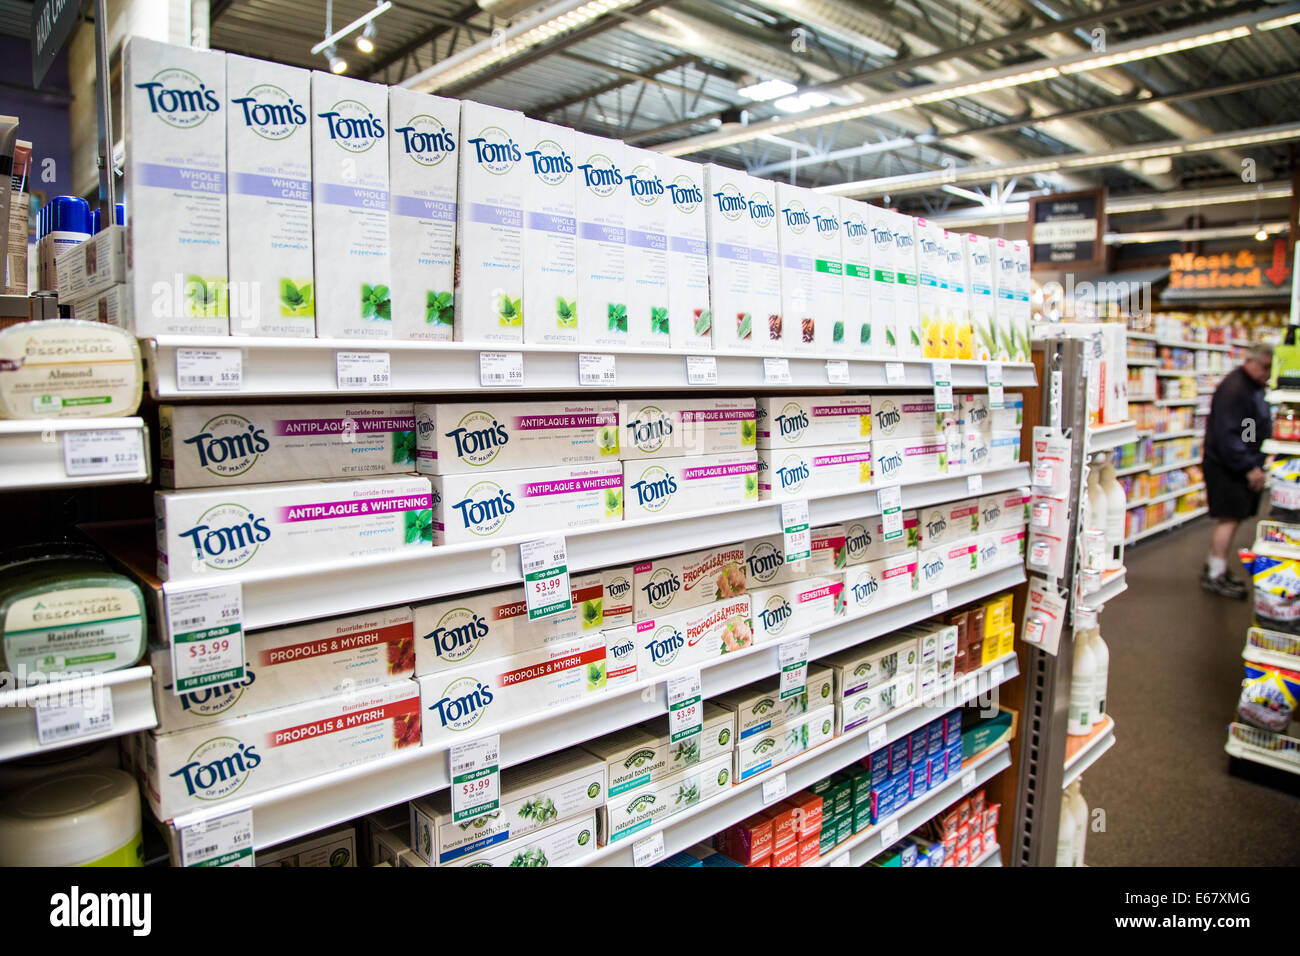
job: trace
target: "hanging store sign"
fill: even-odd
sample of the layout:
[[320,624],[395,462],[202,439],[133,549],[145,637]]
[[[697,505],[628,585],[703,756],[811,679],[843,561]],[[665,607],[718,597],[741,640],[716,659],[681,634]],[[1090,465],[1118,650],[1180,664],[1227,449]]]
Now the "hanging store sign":
[[1105,204],[1106,189],[1101,189],[1036,197],[1029,200],[1029,239],[1031,250],[1031,269],[1036,271],[1047,270],[1084,269],[1099,270],[1105,267],[1105,248],[1103,240],[1106,225]]

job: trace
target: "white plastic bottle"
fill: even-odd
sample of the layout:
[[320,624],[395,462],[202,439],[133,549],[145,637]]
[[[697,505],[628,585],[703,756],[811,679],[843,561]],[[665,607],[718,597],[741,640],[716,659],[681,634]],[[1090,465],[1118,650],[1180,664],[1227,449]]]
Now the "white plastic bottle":
[[1081,792],[1081,780],[1076,780],[1070,786],[1063,797],[1063,817],[1067,812],[1072,817],[1074,837],[1072,847],[1074,860],[1070,865],[1083,866],[1088,826],[1088,806]]
[[1062,796],[1061,809],[1056,858],[1056,867],[1069,867],[1075,865],[1076,855],[1076,847],[1079,835],[1077,819],[1074,814],[1067,796]]
[[1094,698],[1096,702],[1093,717],[1094,724],[1101,722],[1106,713],[1106,699],[1108,687],[1108,675],[1109,653],[1108,646],[1101,637],[1099,627],[1094,627],[1088,633],[1089,648],[1093,655],[1096,668],[1094,676]]
[[1099,482],[1106,498],[1107,506],[1106,534],[1108,549],[1106,570],[1114,570],[1122,567],[1122,562],[1127,500],[1123,487],[1117,479],[1113,462],[1108,459],[1101,470]]
[[[1100,484],[1100,469],[1094,465],[1089,467],[1086,491],[1086,505],[1084,513],[1085,553],[1084,566],[1099,571],[1106,567],[1108,514],[1107,497]],[[1095,541],[1098,547],[1089,546],[1089,541]]]
[[1087,640],[1080,634],[1075,637],[1074,645],[1073,670],[1068,709],[1067,731],[1068,735],[1086,735],[1091,731],[1093,723],[1093,710],[1095,706],[1094,690],[1096,670],[1096,659]]

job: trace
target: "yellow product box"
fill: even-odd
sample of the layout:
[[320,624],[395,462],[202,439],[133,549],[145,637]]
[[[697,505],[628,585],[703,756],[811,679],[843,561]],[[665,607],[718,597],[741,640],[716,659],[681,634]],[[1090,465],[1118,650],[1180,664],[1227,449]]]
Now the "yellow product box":
[[1012,623],[1012,607],[1013,599],[1012,594],[1008,592],[984,603],[984,629],[982,637],[986,640],[991,636],[1000,637],[1002,630]]
[[1013,621],[1009,621],[1001,634],[999,644],[999,657],[1006,656],[1014,651],[1014,641],[1016,632],[1016,628]]

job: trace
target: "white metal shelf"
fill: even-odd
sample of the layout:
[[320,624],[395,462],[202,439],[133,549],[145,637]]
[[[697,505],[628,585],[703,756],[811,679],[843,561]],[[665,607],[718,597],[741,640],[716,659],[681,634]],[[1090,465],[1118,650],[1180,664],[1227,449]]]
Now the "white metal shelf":
[[[208,336],[162,336],[142,342],[152,395],[163,400],[223,401],[233,397],[311,396],[349,394],[338,387],[336,355],[340,352],[375,351],[390,355],[390,386],[380,389],[364,389],[353,394],[371,395],[481,393],[478,353],[499,351],[523,354],[524,392],[586,390],[605,392],[634,389],[675,390],[700,389],[687,381],[686,356],[711,355],[717,360],[717,389],[795,389],[828,388],[827,360],[847,360],[849,381],[840,388],[928,388],[932,386],[931,360],[902,360],[903,381],[891,384],[886,377],[887,361],[828,354],[731,353],[450,342],[419,342],[388,340],[251,338]],[[199,392],[179,389],[176,372],[177,352],[182,349],[238,350],[241,354],[241,388],[232,392]],[[581,386],[577,357],[585,352],[616,355],[616,384],[609,386]],[[951,360],[952,383],[955,388],[986,388],[986,362]],[[1034,387],[1035,376],[1032,364],[1003,363],[1003,383],[1008,388]],[[764,358],[788,357],[791,382],[787,386],[764,385]]]
[[1136,424],[1130,420],[1122,422],[1091,426],[1087,429],[1089,452],[1103,451],[1117,447],[1136,441],[1138,437]]
[[1148,469],[1149,473],[1153,475],[1157,475],[1180,469],[1202,464],[1202,457],[1189,460],[1170,463],[1152,467]]
[[1293,671],[1300,671],[1300,635],[1293,635],[1252,626],[1247,633],[1247,641],[1243,649],[1242,656],[1245,660],[1273,667],[1278,667]]
[[1076,780],[1107,751],[1115,745],[1114,722],[1110,715],[1103,716],[1104,727],[1066,762],[1062,785],[1064,789]]
[[1211,374],[1209,373],[1199,373],[1195,370],[1187,370],[1163,369],[1156,370],[1156,375],[1161,377],[1178,378],[1191,378],[1195,377],[1199,374]]
[[[80,418],[0,421],[0,489],[21,489],[71,487],[144,482],[150,479],[150,460],[146,427],[140,417],[120,418]],[[136,453],[135,466],[124,471],[71,477],[67,473],[64,448],[67,432],[129,432],[129,442]]]
[[[539,536],[535,535],[407,551],[402,554],[224,574],[220,580],[242,584],[244,627],[251,630],[479,590],[486,586],[501,587],[522,582],[518,544]],[[687,550],[734,543],[780,532],[780,501],[761,501],[715,512],[699,512],[664,518],[613,523],[565,531],[569,571],[584,571],[627,564]],[[876,490],[862,490],[810,498],[810,516],[813,527],[880,514]],[[968,474],[912,482],[902,487],[902,509],[912,509],[971,497]],[[153,577],[153,529],[140,525],[135,553],[117,555],[147,586],[161,615],[163,594]],[[979,472],[983,495],[1029,486],[1029,465],[1021,461],[1011,466]]]
[[1163,493],[1159,495],[1131,502],[1126,505],[1126,510],[1157,503],[1167,500],[1180,497],[1184,495],[1204,489],[1206,485],[1202,482],[1174,491]]
[[1002,868],[1001,855],[1001,847],[996,845],[990,850],[986,850],[978,860],[969,864],[970,867],[981,867]]
[[1130,330],[1126,330],[1126,337],[1129,338],[1145,341],[1157,341],[1157,336],[1150,333],[1144,333]]
[[[0,692],[0,761],[123,735],[154,727],[157,723],[151,686],[152,670],[144,665],[94,676],[50,683]],[[112,725],[103,731],[48,746],[39,745],[34,708],[49,700],[94,706],[102,693],[110,696],[113,716]]]
[[1154,358],[1136,358],[1130,357],[1126,359],[1127,366],[1152,367],[1159,367],[1161,364],[1161,360]]
[[1126,568],[1122,568],[1104,573],[1102,583],[1097,590],[1081,596],[1078,603],[1082,606],[1089,609],[1098,610],[1107,602],[1127,590],[1126,577]]
[[1266,394],[1266,401],[1270,404],[1278,404],[1295,402],[1300,403],[1300,389],[1271,389]]
[[1156,401],[1156,396],[1152,394],[1130,394],[1126,400],[1130,403],[1148,403]]
[[[759,812],[763,807],[762,784],[784,773],[788,793],[795,793],[885,746],[902,739],[950,709],[954,709],[1018,675],[1015,655],[1006,655],[959,682],[900,711],[869,722],[740,783],[711,800],[670,816],[632,839],[611,843],[586,860],[584,865],[611,866],[633,866],[633,844],[662,831],[668,856],[711,837],[716,833]],[[824,863],[851,849],[851,839],[819,858]],[[910,832],[900,825],[900,836]],[[874,746],[870,743],[873,732],[877,739]]]
[[[176,818],[175,824],[182,827],[205,817],[247,808],[253,811],[256,846],[269,846],[445,788],[449,783],[448,747],[417,747],[360,766],[311,778]],[[481,729],[500,735],[500,767],[511,766],[661,715],[667,710],[664,680],[658,679],[620,689],[577,704],[535,714],[514,722]],[[933,592],[926,592],[892,607],[878,609],[870,614],[843,620],[810,633],[810,659],[814,660],[932,617]],[[771,642],[728,654],[701,669],[702,695],[707,699],[780,672],[779,644]],[[1024,566],[1014,564],[988,571],[947,589],[948,605],[954,607],[998,593],[1025,581]],[[1010,657],[1004,667],[1015,669]]]
[[[877,856],[895,842],[932,819],[970,790],[983,784],[1011,765],[1009,743],[1004,743],[991,748],[963,765],[962,774],[957,778],[950,777],[940,788],[928,792],[920,799],[908,804],[900,811],[858,833],[819,858],[815,865],[824,866],[848,852],[851,866],[861,866]],[[897,821],[897,835],[886,843],[882,831]],[[968,788],[965,783],[973,772],[974,780]]]
[[1120,469],[1117,469],[1115,473],[1117,477],[1121,477],[1146,472],[1150,466],[1146,462]]
[[1136,533],[1124,540],[1126,545],[1132,544],[1165,530],[1171,529],[1208,513],[1208,507],[1202,507],[1190,512],[1176,515],[1172,518]]
[[1275,734],[1235,721],[1229,727],[1225,750],[1231,756],[1251,761],[1295,774],[1300,774],[1300,740],[1283,734]]
[[1157,399],[1153,402],[1159,407],[1166,407],[1189,406],[1198,404],[1198,398],[1180,398],[1176,399]]
[[1286,441],[1282,441],[1274,439],[1267,439],[1261,443],[1261,451],[1266,454],[1287,455],[1300,455],[1300,442]]
[[1162,433],[1157,433],[1152,435],[1153,441],[1160,441],[1178,438],[1195,437],[1202,435],[1203,433],[1201,429],[1184,429],[1184,430]]
[[1157,344],[1161,346],[1180,348],[1203,351],[1209,351],[1230,352],[1233,346],[1203,343],[1188,342],[1166,339],[1156,339]]

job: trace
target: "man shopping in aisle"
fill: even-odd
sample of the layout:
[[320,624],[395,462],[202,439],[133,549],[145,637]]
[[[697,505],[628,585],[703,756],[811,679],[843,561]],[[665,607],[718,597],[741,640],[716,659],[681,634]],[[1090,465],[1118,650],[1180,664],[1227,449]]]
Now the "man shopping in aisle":
[[1214,522],[1209,556],[1201,577],[1202,587],[1223,596],[1244,599],[1247,592],[1245,583],[1227,570],[1233,539],[1240,523],[1256,514],[1266,481],[1261,443],[1271,435],[1271,420],[1269,408],[1264,399],[1264,387],[1270,377],[1272,361],[1272,346],[1256,345],[1251,348],[1242,366],[1225,376],[1214,392],[1204,442],[1203,468],[1207,491],[1209,513]]

